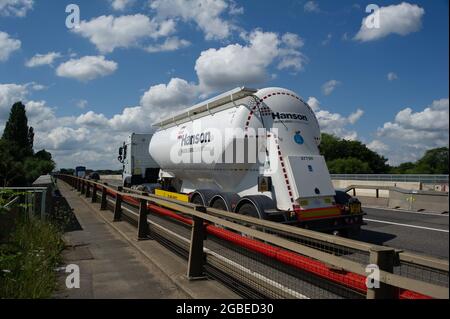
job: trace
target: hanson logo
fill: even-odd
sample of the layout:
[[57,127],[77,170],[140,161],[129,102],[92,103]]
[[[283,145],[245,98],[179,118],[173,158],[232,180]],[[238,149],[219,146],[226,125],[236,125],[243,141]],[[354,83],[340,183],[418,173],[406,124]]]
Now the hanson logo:
[[295,120],[308,121],[308,119],[306,115],[295,113],[282,113],[278,112],[276,113],[272,113],[272,116],[273,120],[281,120],[290,119]]
[[211,142],[211,132],[207,131],[208,132],[198,133],[193,135],[189,135],[179,136],[179,139],[181,139],[181,146],[189,145],[202,144]]

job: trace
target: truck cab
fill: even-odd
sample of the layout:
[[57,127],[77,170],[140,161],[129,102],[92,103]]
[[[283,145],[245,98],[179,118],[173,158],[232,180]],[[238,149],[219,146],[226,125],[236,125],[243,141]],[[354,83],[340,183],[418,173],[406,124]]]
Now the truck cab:
[[152,134],[147,134],[131,133],[127,139],[119,149],[118,161],[123,164],[122,177],[122,182],[124,187],[129,187],[151,183],[155,183],[158,179],[159,167],[148,153],[148,149]]

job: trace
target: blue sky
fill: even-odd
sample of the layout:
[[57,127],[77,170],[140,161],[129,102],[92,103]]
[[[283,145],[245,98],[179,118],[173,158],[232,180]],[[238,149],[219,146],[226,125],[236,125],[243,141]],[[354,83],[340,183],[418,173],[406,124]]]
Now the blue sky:
[[[369,2],[347,1],[301,1],[159,0],[149,1],[127,0],[83,0],[75,1],[29,0],[0,0],[0,129],[2,130],[11,104],[20,99],[26,103],[31,124],[36,127],[36,148],[45,148],[53,153],[59,167],[72,167],[81,162],[93,168],[119,168],[119,163],[115,161],[118,144],[131,131],[151,131],[151,124],[161,116],[191,105],[204,97],[242,85],[255,87],[278,86],[292,89],[308,101],[315,110],[323,131],[346,138],[360,140],[388,158],[392,164],[417,160],[428,148],[448,146],[448,72],[449,43],[448,0],[402,2],[394,1],[373,1],[380,9],[380,27],[368,30],[362,21],[370,14],[365,11]],[[80,9],[81,26],[71,30],[66,27],[66,5],[76,3]]]

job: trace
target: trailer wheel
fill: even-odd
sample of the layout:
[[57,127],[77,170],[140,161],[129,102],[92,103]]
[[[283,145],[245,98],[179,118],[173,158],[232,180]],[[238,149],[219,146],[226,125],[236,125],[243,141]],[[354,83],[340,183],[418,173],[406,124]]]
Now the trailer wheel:
[[212,203],[211,207],[216,209],[221,210],[228,211],[227,207],[225,203],[222,199],[218,198]]
[[[260,218],[256,207],[253,204],[249,203],[245,203],[239,208],[238,213],[239,214],[256,218]],[[241,236],[251,239],[254,237],[240,232]],[[246,226],[256,230],[258,229],[257,227],[253,225],[249,225],[244,223],[244,226]]]
[[239,214],[257,218],[260,218],[256,207],[253,204],[249,203],[245,203],[239,208],[238,213]]
[[204,206],[203,200],[202,199],[200,195],[198,194],[194,194],[192,198],[191,197],[191,202],[192,204]]

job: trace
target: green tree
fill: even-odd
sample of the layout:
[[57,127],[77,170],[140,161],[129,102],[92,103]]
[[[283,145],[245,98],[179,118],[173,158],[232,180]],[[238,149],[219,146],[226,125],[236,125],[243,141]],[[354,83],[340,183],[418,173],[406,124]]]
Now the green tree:
[[33,152],[34,129],[28,126],[28,120],[26,114],[25,106],[21,102],[17,102],[12,106],[9,117],[6,123],[3,134],[2,138],[13,143],[16,147],[14,157],[18,159],[28,156],[32,156]]
[[12,143],[4,139],[0,139],[0,187],[17,186],[25,186],[26,184],[25,176],[24,172],[23,163],[15,159],[16,146]]
[[372,173],[371,169],[368,163],[355,158],[349,157],[351,158],[336,159],[328,162],[327,165],[329,170],[331,174],[365,174]]
[[441,148],[437,148],[433,149],[427,151],[421,159],[416,162],[416,166],[414,170],[415,174],[449,174],[449,167],[448,169],[449,161],[449,150],[446,146]]
[[[362,171],[359,170],[363,167],[359,166],[351,173],[371,173],[380,174],[389,172],[390,168],[387,164],[387,159],[373,151],[368,149],[366,145],[358,141],[352,141],[341,139],[329,134],[323,133],[322,136],[322,141],[320,147],[321,154],[325,157],[327,163],[340,159],[346,159],[350,158],[357,159],[364,163],[367,163],[368,170]],[[354,161],[349,161],[356,164]]]

